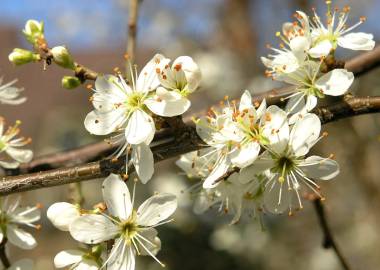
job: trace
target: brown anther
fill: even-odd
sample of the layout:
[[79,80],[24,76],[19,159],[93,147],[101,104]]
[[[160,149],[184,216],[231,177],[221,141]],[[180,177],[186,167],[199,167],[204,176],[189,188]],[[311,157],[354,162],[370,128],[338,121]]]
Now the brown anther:
[[98,118],[97,120],[96,118],[95,123],[98,124],[99,122]]
[[38,230],[41,230],[42,226],[41,224],[37,224],[36,226],[35,224],[35,228]]
[[256,102],[255,100],[254,105],[257,109],[260,105],[261,104],[257,101]]
[[124,181],[127,181],[129,179],[129,175],[127,174],[123,174],[121,175]]
[[155,58],[155,60],[154,60],[156,64],[159,64],[160,63],[160,59],[159,58]]
[[113,69],[114,73],[120,73],[120,68],[118,67],[114,67]]
[[36,206],[36,208],[41,209],[43,208],[43,205],[41,203],[37,203]]
[[360,19],[361,22],[364,22],[368,19],[364,16],[361,16]]
[[169,65],[167,63],[164,68],[167,69],[169,68]]
[[166,77],[168,76],[164,75],[161,77],[165,80],[168,78]]
[[180,64],[176,64],[174,67],[174,69],[178,72],[182,69],[182,65]]
[[131,59],[130,58],[129,54],[127,53],[124,54],[124,59],[127,60]]
[[116,158],[112,158],[111,161],[112,163],[116,163],[118,160],[118,158],[114,157]]
[[101,202],[93,206],[94,209],[97,209],[101,211],[101,212],[105,212],[107,209],[107,207],[105,203],[103,202]]
[[267,112],[265,115],[265,120],[267,121],[271,121],[272,119],[271,114]]
[[162,100],[159,96],[158,98],[157,96],[156,101],[161,102],[162,102]]
[[326,131],[325,130],[322,134],[323,137],[327,137],[328,136],[328,132]]
[[229,98],[229,96],[227,94],[225,97],[224,95],[224,99],[226,102]]
[[156,73],[158,74],[162,73],[161,72],[160,68],[156,68]]
[[86,89],[91,90],[93,89],[93,85],[91,84],[87,84],[86,87]]
[[332,153],[329,155],[329,159],[333,159],[334,160],[336,156],[334,156],[336,155]]

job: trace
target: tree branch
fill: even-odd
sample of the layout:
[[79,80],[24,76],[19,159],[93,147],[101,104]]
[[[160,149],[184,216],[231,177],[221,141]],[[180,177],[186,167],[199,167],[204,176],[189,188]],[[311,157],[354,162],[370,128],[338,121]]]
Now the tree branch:
[[[63,166],[70,166],[96,160],[108,154],[116,149],[116,146],[111,147],[104,142],[100,142],[88,145],[87,145],[71,150],[38,157],[31,162],[27,164],[22,165],[20,172],[24,173],[57,168]],[[346,62],[346,69],[353,71],[357,77],[375,68],[380,65],[380,45],[372,51],[364,53],[351,59]],[[273,89],[267,92],[253,96],[253,102],[260,102],[265,98],[268,104],[280,104],[282,98],[292,93],[294,87],[282,87],[284,88]],[[86,79],[95,80],[97,75],[90,70],[78,64],[78,66],[82,68],[85,75],[83,75]],[[156,133],[155,141],[164,138],[168,133],[167,131]],[[322,119],[327,119],[328,111],[321,111],[320,114],[325,115]]]
[[324,237],[323,243],[322,244],[324,248],[329,249],[329,248],[333,249],[342,266],[344,270],[349,270],[351,269],[348,264],[341,251],[338,247],[337,244],[334,239],[331,229],[328,224],[327,219],[327,218],[323,204],[321,200],[316,198],[313,202],[316,213],[318,217],[319,221]]
[[[129,15],[128,30],[127,51],[128,56],[132,64],[135,63],[136,49],[137,29],[138,14],[139,8],[139,0],[129,0]],[[129,68],[127,64],[127,72]]]
[[0,259],[4,267],[5,268],[11,267],[10,266],[10,262],[6,254],[6,247],[7,239],[5,236],[0,244]]
[[[25,191],[83,181],[107,176],[110,173],[121,173],[125,172],[125,157],[119,158],[116,162],[111,159],[107,159],[86,164],[34,173],[15,176],[4,177],[0,183],[0,195],[5,195]],[[360,97],[346,96],[345,98],[332,105],[321,107],[314,110],[324,124],[341,119],[358,115],[371,113],[380,112],[380,97]],[[157,162],[205,147],[204,144],[197,134],[195,128],[192,124],[178,124],[174,134],[170,137],[166,137],[165,143],[160,144],[151,148],[154,154],[155,162]],[[129,168],[130,173],[133,168]]]

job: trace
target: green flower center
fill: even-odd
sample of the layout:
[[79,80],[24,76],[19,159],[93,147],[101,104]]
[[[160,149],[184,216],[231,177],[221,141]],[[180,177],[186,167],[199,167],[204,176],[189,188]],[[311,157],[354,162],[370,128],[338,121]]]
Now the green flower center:
[[134,211],[129,219],[121,223],[120,224],[120,230],[122,235],[129,244],[131,244],[132,240],[138,232],[139,230],[139,228],[136,222],[137,215],[135,211]]
[[125,102],[125,104],[128,108],[133,109],[140,108],[144,105],[143,102],[144,98],[144,94],[142,93],[137,93],[135,92],[129,96]]
[[279,178],[279,182],[281,182],[281,183],[285,181],[285,176],[289,174],[296,166],[296,164],[295,160],[290,157],[286,156],[282,156],[275,160],[275,165],[273,169],[271,170],[276,173],[280,173],[281,175]]

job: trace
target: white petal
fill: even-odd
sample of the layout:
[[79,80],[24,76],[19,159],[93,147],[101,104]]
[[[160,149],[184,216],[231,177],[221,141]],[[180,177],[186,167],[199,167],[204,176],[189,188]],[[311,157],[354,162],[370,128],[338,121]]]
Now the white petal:
[[164,88],[160,87],[156,90],[156,95],[146,100],[145,103],[150,110],[157,115],[167,117],[171,117],[183,114],[185,112],[188,110],[191,104],[189,100],[178,93],[174,91],[169,91]]
[[260,105],[257,109],[256,111],[258,119],[259,118],[261,118],[261,117],[264,113],[267,107],[266,101],[267,100],[263,99]]
[[169,63],[170,60],[166,58],[162,55],[160,54],[156,54],[145,66],[141,71],[137,79],[136,86],[136,91],[146,93],[154,90],[159,86],[159,82],[157,74],[156,68],[160,67]]
[[[290,201],[291,191],[288,191],[287,185],[283,184],[281,185],[278,181],[278,179],[273,180],[276,181],[275,185],[271,190],[270,188],[272,184],[268,185],[264,192],[264,208],[269,212],[275,214],[280,214],[286,211],[289,207]],[[281,199],[279,202],[280,191],[281,189]]]
[[15,161],[16,162],[10,162],[0,161],[0,166],[7,169],[14,169],[19,167],[20,163]]
[[118,77],[111,75],[104,75],[102,76],[98,76],[95,82],[95,88],[97,92],[98,93],[108,97],[111,98],[119,99],[119,102],[125,99],[126,95],[132,93],[132,91],[128,85],[127,85],[123,82]]
[[4,235],[2,231],[0,231],[0,243],[3,241]]
[[12,218],[12,222],[20,224],[29,224],[37,221],[40,220],[41,214],[41,212],[39,208],[35,207],[18,207],[11,213]]
[[181,69],[184,71],[187,83],[188,88],[192,93],[198,87],[202,78],[202,74],[200,69],[199,67],[190,56],[180,56],[173,62],[173,66],[175,66],[179,64],[181,65]]
[[202,140],[209,145],[213,145],[219,142],[215,140],[214,135],[216,132],[216,124],[214,120],[209,118],[205,116],[202,117],[197,120],[196,125],[196,129],[197,133]]
[[375,46],[375,41],[373,40],[373,36],[374,35],[365,33],[359,32],[357,33],[350,33],[346,35],[342,36],[338,38],[338,45],[341,47],[353,50],[373,50]]
[[78,208],[74,205],[66,202],[57,202],[59,203],[55,203],[49,207],[47,211],[47,215],[48,219],[52,222],[54,226],[63,231],[69,231],[69,225],[70,225],[72,221],[80,215]]
[[224,156],[222,156],[214,166],[214,167],[212,171],[209,176],[205,179],[203,184],[203,188],[207,189],[208,188],[212,188],[214,187],[219,183],[215,181],[217,180],[225,174],[228,170],[230,166],[230,162],[225,154]]
[[141,144],[133,146],[132,157],[132,161],[134,165],[136,172],[138,175],[142,183],[145,184],[152,178],[154,171],[154,157],[152,152],[149,146],[144,143],[141,143]]
[[262,173],[266,170],[271,168],[275,165],[273,160],[270,158],[270,154],[268,152],[264,152],[253,164],[239,171],[239,181],[243,184],[250,182],[257,174],[261,174]]
[[83,254],[84,256],[84,252],[77,250],[65,250],[60,252],[55,256],[54,260],[54,264],[56,268],[61,268],[80,262],[82,259]]
[[125,132],[125,136],[128,143],[133,144],[139,144],[143,142],[153,134],[155,133],[155,127],[154,122],[151,116],[139,109],[134,112],[133,112],[128,121],[127,128],[126,126]]
[[142,240],[143,245],[144,243],[145,248],[140,245],[142,244],[138,244],[140,252],[140,255],[146,256],[150,255],[147,251],[146,249],[148,249],[148,251],[154,255],[155,255],[160,251],[161,247],[161,242],[159,238],[157,236],[157,232],[154,228],[150,228],[140,232],[138,233],[153,244],[154,245],[149,244]]
[[131,245],[129,245],[125,242],[123,238],[118,238],[115,242],[114,246],[111,251],[110,254],[114,254],[114,255],[107,264],[107,270],[134,270],[135,268],[135,255]]
[[118,234],[119,228],[114,224],[107,218],[101,215],[89,214],[91,215],[87,215],[81,216],[75,219],[70,225],[70,232],[72,237],[76,240],[83,243],[88,244],[95,244],[112,239]]
[[21,163],[26,163],[31,161],[33,157],[33,152],[30,150],[18,149],[13,147],[9,147],[5,150],[7,154],[15,160]]
[[318,156],[311,156],[307,158],[306,158],[304,162],[301,164],[299,166],[304,173],[305,173],[307,177],[318,180],[329,180],[333,178],[338,175],[340,171],[339,166],[339,165],[335,160],[323,158]]
[[250,109],[253,108],[252,102],[252,98],[250,92],[247,90],[246,89],[241,97],[239,105],[239,111],[242,111],[246,109]]
[[289,125],[287,121],[287,113],[279,107],[272,105],[266,111],[263,115],[261,119],[261,123],[263,124],[263,134],[269,141],[271,149],[278,153],[280,153],[284,150],[288,143],[289,137]]
[[240,168],[243,168],[248,166],[252,164],[256,159],[260,151],[260,147],[259,143],[255,142],[250,142],[248,143],[242,144],[239,148],[237,147],[229,154],[232,164]]
[[354,76],[352,72],[348,72],[347,70],[343,69],[334,69],[321,77],[317,80],[315,84],[318,89],[322,90],[323,93],[327,95],[335,96],[339,96],[345,94],[353,82],[354,80]]
[[306,105],[305,103],[306,111],[309,112],[311,111],[316,107],[318,99],[316,96],[312,95],[308,95],[306,98]]
[[87,115],[84,121],[85,128],[92,134],[97,135],[107,135],[114,132],[124,124],[126,120],[126,112],[124,108],[120,107],[119,108],[108,112],[102,113],[94,110]]
[[137,224],[148,227],[153,226],[162,221],[165,220],[172,215],[175,211],[177,207],[177,199],[175,195],[171,194],[160,194],[152,196],[148,199],[138,208],[137,213]]
[[292,39],[291,40],[289,45],[292,51],[297,58],[299,62],[303,62],[304,61],[306,57],[306,53],[309,48],[310,44],[308,38],[304,36],[299,36]]
[[94,261],[86,259],[83,259],[76,267],[76,268],[72,270],[98,270],[99,268],[98,264]]
[[311,48],[308,52],[311,57],[315,58],[319,58],[325,56],[327,56],[330,52],[332,48],[332,45],[330,41],[328,40],[324,40],[324,41],[317,43],[317,45]]
[[114,174],[110,174],[104,181],[102,185],[103,193],[103,197],[109,211],[112,215],[118,217],[122,220],[127,220],[130,216],[132,212],[132,205],[130,195],[128,188],[126,184],[119,175]]
[[320,133],[321,127],[321,123],[318,117],[314,114],[308,113],[304,117],[299,119],[294,125],[291,132],[290,139],[289,143],[293,150],[296,156],[302,156],[308,153],[310,148],[315,142],[318,138]]
[[32,270],[34,265],[33,261],[29,259],[22,259],[12,264],[12,266],[7,269],[9,270]]
[[7,230],[7,237],[10,242],[14,245],[22,249],[32,249],[37,246],[37,243],[33,236],[29,233],[21,229],[20,230],[17,226],[9,225],[8,223]]

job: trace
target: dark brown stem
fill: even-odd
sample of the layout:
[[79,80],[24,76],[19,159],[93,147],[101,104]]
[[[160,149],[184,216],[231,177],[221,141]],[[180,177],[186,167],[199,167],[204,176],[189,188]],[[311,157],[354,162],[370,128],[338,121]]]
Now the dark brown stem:
[[[19,192],[77,182],[93,179],[106,176],[110,173],[123,173],[125,170],[125,160],[121,157],[118,161],[114,162],[110,159],[108,159],[81,165],[34,173],[15,176],[4,177],[0,183],[0,195],[4,195]],[[360,97],[346,96],[344,99],[332,105],[319,108],[314,111],[320,118],[324,124],[341,119],[358,115],[371,113],[380,112],[380,97]],[[175,120],[180,127],[175,135],[167,136],[165,142],[152,148],[156,162],[157,162],[189,152],[203,148],[205,145],[198,136],[193,125],[178,124]]]
[[319,199],[315,199],[313,202],[316,213],[324,236],[322,244],[324,248],[329,249],[331,248],[334,251],[342,266],[344,270],[349,270],[351,269],[348,264],[337,244],[333,236],[333,234],[329,225],[327,221],[327,218],[323,204],[323,202]]
[[10,266],[10,262],[6,254],[6,247],[7,239],[5,236],[0,244],[0,259],[4,267],[5,268],[11,267]]

